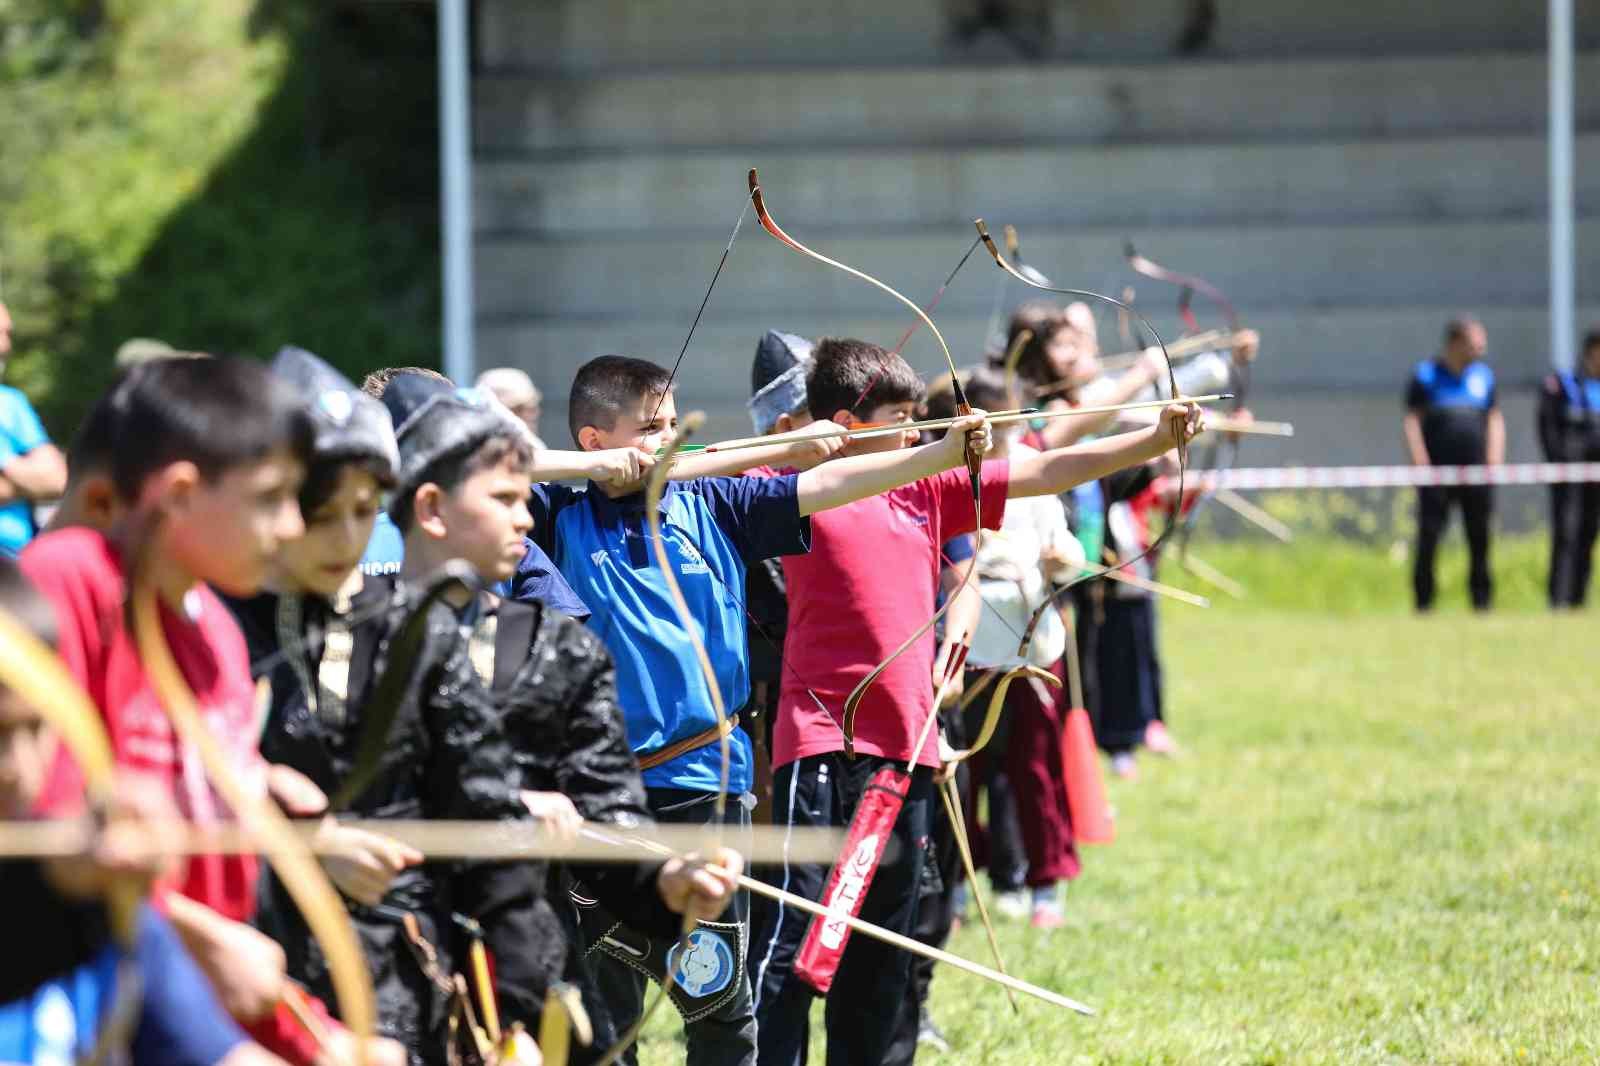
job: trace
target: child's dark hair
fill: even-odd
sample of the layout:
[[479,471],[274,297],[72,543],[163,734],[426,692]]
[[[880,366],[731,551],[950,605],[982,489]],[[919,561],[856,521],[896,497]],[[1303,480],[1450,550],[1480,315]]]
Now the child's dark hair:
[[632,409],[642,401],[653,401],[665,394],[670,384],[669,370],[649,361],[620,355],[605,355],[590,360],[578,370],[571,388],[568,410],[569,429],[575,444],[582,428],[588,425],[607,432],[613,428],[620,414]]
[[1001,369],[989,366],[979,366],[963,371],[962,377],[966,396],[973,407],[992,412],[1007,410],[1020,406],[1013,397],[1008,395],[1004,373]]
[[361,391],[374,398],[381,399],[390,381],[396,376],[412,374],[449,382],[446,376],[432,369],[418,366],[380,368],[370,373],[362,380]]
[[205,481],[213,481],[237,466],[263,458],[278,448],[286,448],[303,463],[310,455],[313,431],[301,397],[258,362],[237,358],[157,360],[147,364],[137,376],[128,374],[112,390],[107,418],[116,422],[110,468],[113,482],[124,501],[135,501],[147,477],[173,462],[192,461]]
[[806,380],[809,411],[817,418],[830,419],[839,411],[847,411],[859,418],[885,404],[919,403],[924,397],[924,385],[914,370],[899,356],[869,342],[853,339],[823,338],[817,342],[812,354],[813,365]]
[[1584,336],[1581,351],[1582,354],[1586,354],[1597,347],[1600,347],[1600,325],[1590,329]]
[[493,434],[474,448],[446,455],[425,469],[408,494],[401,493],[392,500],[388,508],[390,518],[403,535],[410,532],[415,520],[414,505],[415,489],[424,484],[436,484],[446,492],[452,492],[473,475],[508,461],[531,473],[535,460],[534,448],[527,435],[509,432]]
[[1071,328],[1060,308],[1050,302],[1032,301],[1019,306],[1012,315],[1007,332],[1005,349],[995,356],[995,362],[1002,363],[1025,330],[1031,335],[1023,344],[1016,366],[1016,374],[1021,379],[1037,385],[1053,384],[1056,373],[1048,358],[1047,350],[1051,341],[1058,332]]
[[308,464],[297,502],[303,517],[308,524],[313,515],[332,498],[339,486],[343,472],[347,466],[353,466],[371,473],[381,486],[390,473],[380,459],[335,458],[314,461]]
[[119,374],[92,407],[69,446],[68,461],[69,483],[76,483],[86,474],[110,474],[117,451],[128,443],[123,430],[129,405],[124,393],[137,387],[155,360],[133,365]]
[[34,636],[52,648],[56,648],[58,636],[56,617],[48,601],[24,575],[15,560],[0,558],[0,605]]

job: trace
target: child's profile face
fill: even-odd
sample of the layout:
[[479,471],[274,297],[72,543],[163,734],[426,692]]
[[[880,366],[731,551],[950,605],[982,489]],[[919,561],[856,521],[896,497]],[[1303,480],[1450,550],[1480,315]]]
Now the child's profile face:
[[270,573],[281,546],[302,536],[304,527],[297,500],[304,473],[303,465],[285,448],[233,468],[212,482],[196,481],[191,490],[173,499],[167,513],[168,537],[174,553],[192,576],[235,596],[251,596],[260,590]]
[[437,513],[443,524],[445,545],[452,555],[464,559],[485,580],[495,582],[511,578],[526,552],[525,538],[534,525],[528,502],[531,473],[511,454],[495,465],[475,472],[450,491],[441,494]]
[[42,788],[52,747],[49,735],[41,717],[24,701],[8,689],[0,688],[0,817],[13,819],[25,817],[30,813]]
[[284,584],[294,591],[332,599],[359,563],[371,536],[379,508],[381,491],[377,478],[369,471],[353,463],[345,463],[341,468],[338,483],[332,495],[305,518],[305,532],[302,537],[282,544],[276,561]]
[[669,392],[664,395],[653,395],[642,398],[633,408],[619,413],[612,427],[606,431],[594,426],[585,427],[579,439],[586,451],[617,448],[635,448],[653,454],[670,443],[678,428],[678,418],[674,394]]

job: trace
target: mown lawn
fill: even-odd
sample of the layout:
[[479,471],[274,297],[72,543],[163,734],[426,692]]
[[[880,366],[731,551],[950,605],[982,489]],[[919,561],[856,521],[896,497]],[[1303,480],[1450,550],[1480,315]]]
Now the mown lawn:
[[[1120,839],[1088,853],[1086,872],[1067,895],[1069,925],[1044,935],[1017,924],[1002,926],[1002,945],[1014,972],[1097,1006],[1101,1016],[1087,1020],[1032,1001],[1014,1018],[999,991],[955,971],[935,978],[933,1009],[955,1048],[948,1056],[925,1052],[920,1060],[991,1064],[1082,1063],[1571,1063],[1600,1061],[1600,699],[1596,690],[1600,629],[1592,615],[1553,618],[1530,610],[1479,618],[1457,612],[1419,620],[1400,613],[1348,617],[1302,612],[1184,610],[1164,612],[1172,726],[1187,750],[1177,761],[1143,760],[1141,780],[1112,785]],[[675,1018],[654,1023],[643,1062],[680,1062]],[[969,925],[952,946],[970,958],[986,957],[981,932]]]

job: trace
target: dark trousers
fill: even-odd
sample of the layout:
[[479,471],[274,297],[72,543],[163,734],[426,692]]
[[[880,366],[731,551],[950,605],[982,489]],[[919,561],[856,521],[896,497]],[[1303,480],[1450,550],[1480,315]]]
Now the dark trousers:
[[1124,597],[1108,592],[1103,600],[1103,620],[1097,635],[1095,664],[1101,707],[1094,724],[1098,745],[1110,754],[1132,751],[1141,744],[1149,723],[1163,719],[1161,666],[1157,648],[1154,601],[1147,597]]
[[1549,602],[1552,607],[1581,607],[1586,603],[1594,546],[1600,530],[1600,483],[1551,484],[1551,558],[1548,585]]
[[1457,486],[1453,487],[1426,487],[1418,489],[1418,539],[1413,576],[1415,604],[1418,610],[1430,610],[1435,598],[1435,559],[1438,542],[1446,526],[1452,504],[1459,506],[1462,513],[1470,555],[1469,589],[1473,607],[1480,610],[1488,609],[1492,599],[1492,583],[1489,558],[1490,526],[1493,509],[1493,490],[1487,486]]
[[[852,932],[826,1002],[827,1066],[877,1066],[888,1061],[902,1011],[912,1007],[911,955],[860,934]],[[814,991],[792,974],[793,962],[812,918],[808,914],[780,906],[751,938],[750,969],[754,991],[761,1066],[800,1066],[807,1061],[808,1017]],[[859,912],[862,919],[908,936],[914,931],[934,798],[931,771],[919,766],[892,834],[891,861],[881,862]],[[774,775],[774,825],[841,827],[849,823],[864,786],[889,760],[868,756],[847,759],[841,752],[807,757],[779,768]],[[787,864],[774,871],[779,886],[816,901],[821,896],[828,870],[818,864]]]
[[[987,870],[994,892],[1015,892],[1023,887],[1029,866],[1017,797],[1009,761],[997,754],[1007,752],[1012,740],[1015,701],[1020,687],[1018,682],[1008,692],[1007,703],[988,746],[970,760],[971,782],[967,797],[966,816],[976,867]],[[976,736],[988,706],[988,692],[967,708],[964,727],[967,737]],[[980,794],[987,794],[987,821],[979,818]],[[983,671],[968,671],[967,683],[974,686]]]
[[[740,990],[717,1011],[684,1026],[687,1047],[685,1061],[692,1066],[754,1066],[756,1059],[756,1028],[748,972],[741,973]],[[642,973],[597,950],[592,956],[595,977],[619,1034],[641,1014],[649,981]],[[711,824],[715,811],[715,795],[668,789],[647,789],[647,802],[658,822],[678,824]],[[727,838],[730,846],[739,847],[739,831],[749,825],[749,810],[732,795],[727,804],[724,824],[736,828]],[[739,891],[721,921],[746,923],[748,916],[748,892]],[[629,1048],[623,1060],[631,1065],[637,1061],[636,1046]]]

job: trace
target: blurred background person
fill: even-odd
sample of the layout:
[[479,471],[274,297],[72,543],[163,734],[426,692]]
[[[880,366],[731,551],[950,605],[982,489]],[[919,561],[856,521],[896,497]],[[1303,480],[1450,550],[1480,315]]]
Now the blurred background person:
[[[1482,323],[1465,315],[1451,320],[1446,326],[1442,354],[1416,364],[1407,385],[1403,431],[1412,465],[1502,465],[1505,459],[1506,433],[1493,370],[1485,361],[1488,340]],[[1492,582],[1489,562],[1493,491],[1490,486],[1419,487],[1418,502],[1418,536],[1413,575],[1415,605],[1418,611],[1431,610],[1435,593],[1434,572],[1436,551],[1453,503],[1462,513],[1470,554],[1469,589],[1473,608],[1482,611],[1492,606]]]
[[[1576,370],[1553,372],[1545,380],[1538,408],[1538,432],[1545,459],[1550,462],[1600,462],[1600,326],[1587,332]],[[1591,573],[1593,548],[1600,529],[1600,482],[1551,484],[1551,558],[1548,579],[1548,595],[1551,608],[1584,607]]]
[[[37,502],[59,498],[66,487],[67,471],[64,456],[50,440],[27,396],[16,388],[0,384],[0,557],[14,559],[39,531],[33,509]],[[12,351],[12,320],[6,305],[0,302],[0,370],[1,374]]]
[[525,372],[515,367],[497,367],[485,371],[476,379],[477,388],[489,390],[514,414],[526,424],[532,436],[536,450],[545,450],[547,446],[538,435],[538,425],[542,408],[542,394]]

